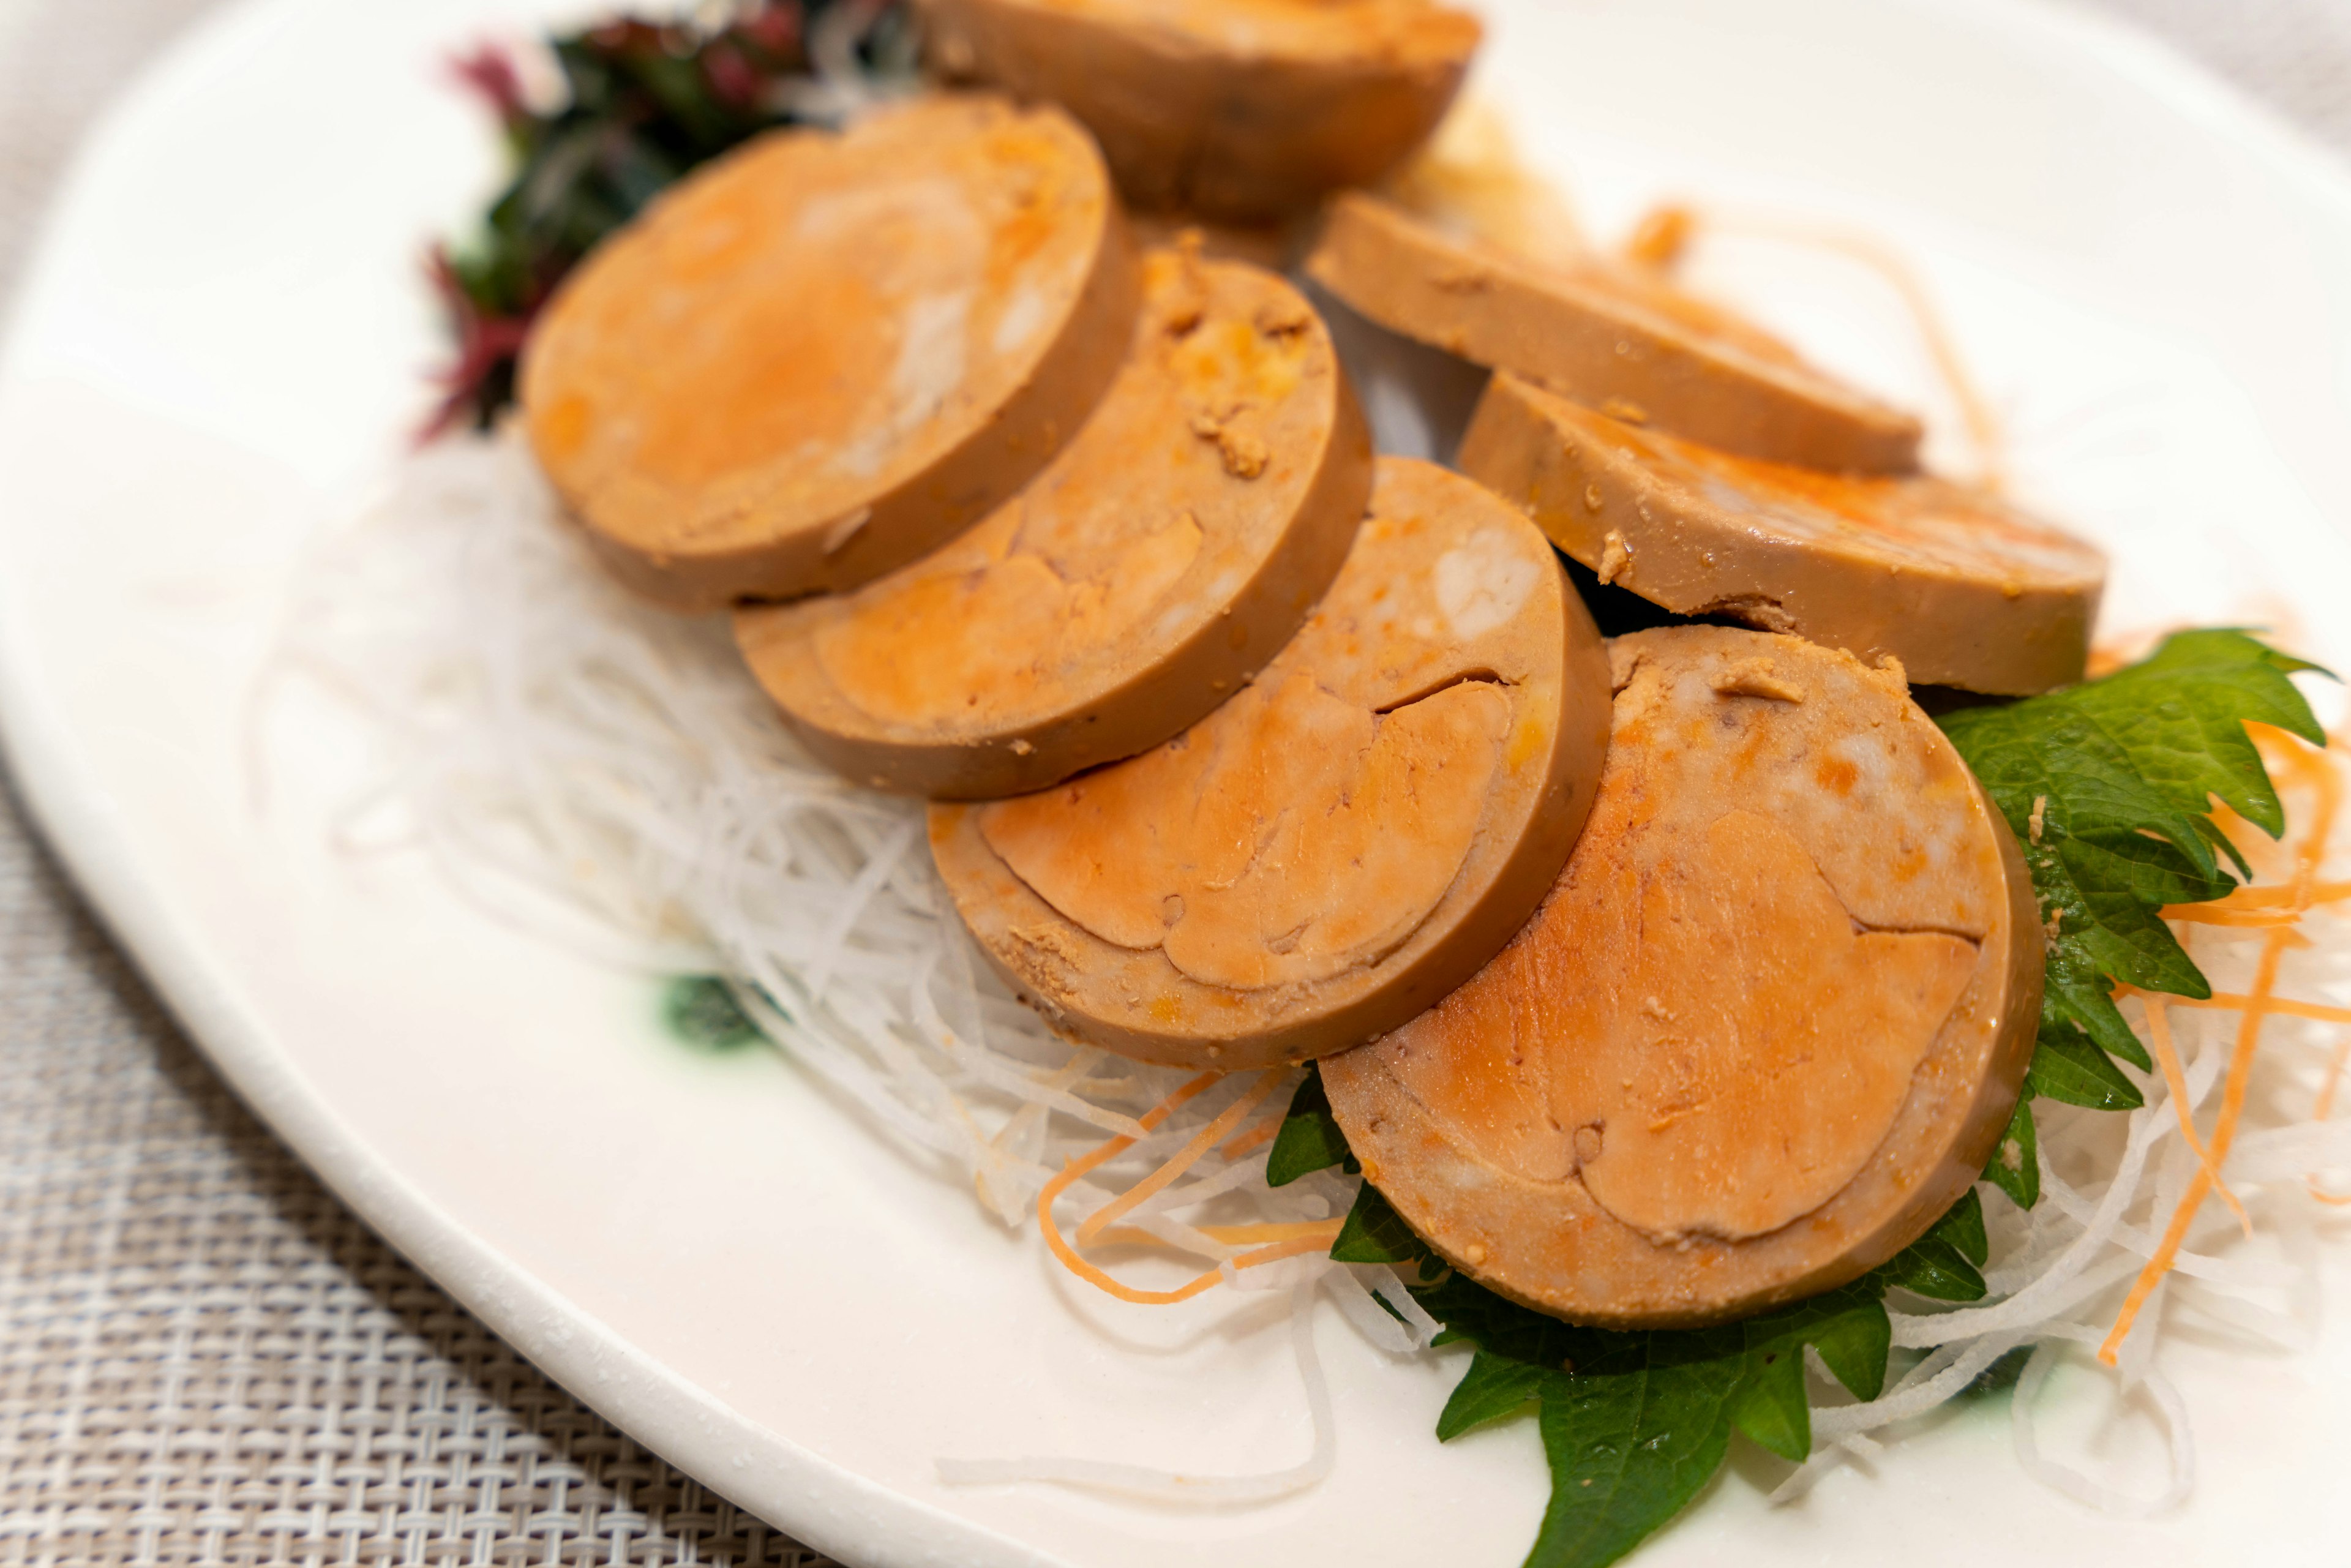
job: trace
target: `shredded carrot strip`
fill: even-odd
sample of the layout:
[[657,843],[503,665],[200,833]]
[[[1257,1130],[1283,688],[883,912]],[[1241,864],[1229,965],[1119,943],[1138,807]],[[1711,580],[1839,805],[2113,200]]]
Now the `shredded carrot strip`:
[[2337,1043],[2330,1062],[2329,1071],[2317,1097],[2314,1111],[2314,1120],[2324,1121],[2330,1117],[2347,1058],[2351,1058],[2351,1035]]
[[[2292,998],[2260,998],[2258,1004],[2265,1013],[2306,1019],[2323,1022],[2351,1023],[2351,1009],[2308,1002]],[[2168,1005],[2204,1010],[2240,1010],[2256,1006],[2256,997],[2231,993],[2218,993],[2208,998],[2165,998]],[[2289,947],[2300,945],[2287,939],[2300,934],[2283,930],[2273,934],[2282,946]]]
[[1691,240],[1697,219],[1691,209],[1679,204],[1667,203],[1656,206],[1642,217],[1623,247],[1625,259],[1641,267],[1667,273],[1677,265]]
[[2253,1230],[2243,1205],[2221,1178],[2217,1162],[2195,1126],[2184,1071],[2176,1049],[2166,1008],[2162,1002],[2150,1000],[2146,1012],[2153,1051],[2169,1092],[2183,1134],[2199,1159],[2203,1174],[2237,1216],[2245,1235],[2250,1239]]
[[[1327,1250],[1336,1240],[1343,1222],[1332,1220],[1311,1234],[1256,1249],[1230,1260],[1230,1267],[1236,1270],[1259,1266],[1290,1257],[1304,1256]],[[1221,1277],[1221,1269],[1209,1271],[1209,1276]]]
[[[1238,1270],[1326,1249],[1336,1239],[1344,1221],[1326,1221],[1311,1225],[1212,1228],[1207,1233],[1220,1241],[1219,1228],[1231,1233],[1228,1244],[1244,1244],[1266,1235],[1272,1243],[1249,1251],[1169,1290],[1151,1291],[1127,1285],[1081,1257],[1061,1231],[1053,1215],[1053,1205],[1077,1180],[1134,1145],[1135,1138],[1122,1134],[1068,1162],[1040,1191],[1037,1210],[1040,1229],[1050,1250],[1066,1269],[1115,1298],[1136,1304],[1174,1304],[1202,1293],[1228,1278],[1227,1270]],[[1090,1218],[1080,1236],[1084,1237],[1165,1186],[1264,1101],[1280,1077],[1270,1070],[1233,1106],[1229,1107],[1149,1178]],[[1186,1082],[1139,1120],[1146,1132],[1155,1130],[1177,1109],[1217,1082],[1222,1075],[1209,1071]],[[1113,1239],[1123,1243],[1133,1238],[1165,1246],[1161,1239],[1132,1228],[1120,1228]]]
[[2116,1321],[2098,1352],[2099,1360],[2109,1366],[2116,1365],[2120,1346],[2149,1295],[2172,1267],[2187,1232],[2211,1186],[2210,1172],[2225,1161],[2241,1113],[2262,1020],[2269,1010],[2263,1001],[2274,981],[2278,963],[2287,947],[2280,932],[2266,938],[2252,995],[2249,998],[2225,1082],[2222,1106],[2215,1125],[2207,1164],[2192,1177],[2156,1250],[2133,1284]]
[[1238,1159],[1270,1142],[1278,1135],[1281,1121],[1277,1117],[1243,1131],[1225,1145],[1219,1153],[1228,1160]]
[[[1077,1180],[1133,1145],[1136,1139],[1123,1134],[1113,1137],[1084,1155],[1072,1157],[1040,1191],[1037,1211],[1041,1230],[1050,1250],[1067,1269],[1121,1299],[1142,1302],[1181,1301],[1187,1296],[1167,1292],[1139,1291],[1123,1285],[1080,1257],[1062,1235],[1052,1215],[1053,1203]],[[1207,1071],[1186,1082],[1139,1120],[1145,1132],[1153,1131],[1178,1108],[1218,1081],[1220,1074]]]
[[2210,905],[2168,905],[2159,912],[2165,919],[2197,925],[2252,929],[2288,928],[2297,925],[2306,912],[2288,909],[2273,910],[2232,909],[2217,903]]
[[[2213,912],[2272,912],[2298,915],[2301,912],[2297,892],[2292,885],[2262,887],[2247,885],[2237,888],[2226,897],[2205,904],[2168,906],[2162,912],[2166,918],[2193,919]],[[2312,907],[2351,899],[2351,882],[2315,883],[2309,891],[2308,901]]]
[[1200,1227],[1204,1233],[1222,1243],[1238,1245],[1319,1238],[1327,1245],[1335,1241],[1343,1224],[1343,1220],[1327,1220]]
[[[2314,1120],[2325,1121],[2331,1116],[2334,1103],[2347,1059],[2351,1057],[2351,1036],[2347,1036],[2336,1045],[2331,1060],[2327,1075],[2318,1094],[2314,1112]],[[2338,1194],[2327,1191],[2314,1179],[2305,1180],[2305,1186],[2315,1199],[2330,1206],[2351,1206],[2351,1194]]]
[[[2242,996],[2217,996],[2203,1003],[2167,997],[2163,1005],[2234,1007],[2243,1014],[2224,1084],[2222,1103],[2208,1148],[2197,1148],[2201,1163],[2174,1212],[2157,1249],[2138,1275],[2097,1355],[2105,1364],[2115,1365],[2120,1347],[2154,1289],[2169,1271],[2203,1199],[2215,1187],[2241,1117],[2264,1019],[2274,1013],[2351,1023],[2351,1011],[2274,997],[2278,968],[2286,951],[2310,944],[2298,931],[2282,925],[2265,935],[2252,991]],[[2342,800],[2343,777],[2326,755],[2295,744],[2268,726],[2247,726],[2274,771],[2308,781],[2317,795],[2309,831],[2293,850],[2294,873],[2282,903],[2298,916],[2313,908],[2321,887],[2317,876],[2325,858]],[[2321,1102],[2331,1106],[2333,1085],[2331,1079]],[[2176,1056],[2166,1061],[2167,1080],[2176,1069]],[[2161,1039],[2169,1057],[2168,1030]]]
[[1081,1225],[1074,1239],[1079,1246],[1091,1245],[1103,1228],[1118,1220],[1145,1200],[1168,1186],[1218,1142],[1224,1139],[1266,1099],[1279,1080],[1276,1071],[1266,1071],[1242,1097],[1220,1113],[1174,1155],[1136,1184],[1093,1212]]
[[[1210,1239],[1224,1245],[1244,1246],[1306,1239],[1320,1239],[1325,1244],[1335,1241],[1344,1221],[1327,1220],[1195,1227]],[[1094,1239],[1098,1246],[1142,1246],[1171,1250],[1184,1250],[1177,1243],[1140,1228],[1122,1226],[1104,1230]]]
[[1679,204],[1667,204],[1645,216],[1625,246],[1626,259],[1659,271],[1670,270],[1687,251],[1701,224],[1717,231],[1823,250],[1842,256],[1873,272],[1893,288],[1913,318],[1922,341],[1960,413],[1980,465],[1980,484],[1996,491],[2001,483],[2005,440],[2000,419],[1969,371],[1941,311],[1908,259],[1871,236],[1817,225],[1701,211]]

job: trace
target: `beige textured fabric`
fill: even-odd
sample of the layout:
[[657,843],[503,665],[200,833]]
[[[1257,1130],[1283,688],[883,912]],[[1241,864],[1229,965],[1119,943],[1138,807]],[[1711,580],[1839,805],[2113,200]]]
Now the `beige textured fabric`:
[[[817,1568],[825,1562],[705,1493],[551,1385],[367,1231],[235,1103],[95,927],[0,794],[0,1563],[724,1563]],[[37,214],[88,114],[204,0],[0,0],[0,288],[13,279]],[[2341,147],[2351,147],[2351,0],[2102,0],[2101,8],[2144,19]]]
[[[0,1564],[718,1564],[820,1568],[828,1562],[708,1493],[557,1388],[367,1230],[244,1110],[162,1012],[26,833],[16,806],[0,791]],[[44,201],[87,119],[204,0],[0,0],[0,288],[13,282]]]
[[0,1002],[7,1036],[0,1064],[0,1563],[822,1563],[644,1451],[557,1388],[373,1237],[259,1127],[178,1037],[13,827],[0,841]]

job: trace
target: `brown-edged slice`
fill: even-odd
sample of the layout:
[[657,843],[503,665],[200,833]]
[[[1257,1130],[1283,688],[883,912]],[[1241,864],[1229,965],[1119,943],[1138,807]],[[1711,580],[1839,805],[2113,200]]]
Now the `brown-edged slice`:
[[661,602],[689,610],[855,586],[915,557],[967,526],[1033,476],[1080,424],[1115,371],[1130,333],[1137,293],[1134,256],[1099,152],[1066,114],[982,95],[936,95],[877,111],[842,133],[798,129],[763,136],[695,173],[597,248],[564,285],[534,328],[519,376],[527,428],[541,464],[608,563],[626,583]]
[[1844,476],[1741,458],[1613,420],[1508,374],[1497,374],[1484,393],[1457,455],[1459,467],[1526,508],[1560,548],[1611,582],[1682,615],[1718,615],[1847,650],[1873,664],[1890,654],[1914,681],[2003,695],[2034,693],[2082,679],[2106,567],[2101,552],[1986,493],[1934,478]]
[[960,913],[989,958],[1058,1029],[1145,1061],[1225,1069],[1255,1068],[1336,1051],[1406,1020],[1470,975],[1521,925],[1562,866],[1587,812],[1605,745],[1609,708],[1603,644],[1545,541],[1516,511],[1467,480],[1421,462],[1382,459],[1368,516],[1332,590],[1297,636],[1247,690],[1165,746],[1042,793],[983,806],[932,807],[933,853]]
[[1583,836],[1541,913],[1480,974],[1420,1019],[1321,1068],[1332,1109],[1369,1178],[1423,1239],[1481,1282],[1519,1301],[1580,1323],[1676,1328],[1731,1319],[1849,1281],[1913,1241],[1977,1179],[2010,1119],[2034,1043],[2043,978],[2043,940],[2031,882],[2013,836],[1939,729],[1908,700],[1898,676],[1798,639],[1732,628],[1674,627],[1633,633],[1609,644],[1616,693],[1608,767]]
[[1260,268],[1165,249],[1146,256],[1144,301],[1125,367],[1078,434],[1026,490],[942,549],[851,594],[738,611],[736,635],[751,668],[806,744],[843,775],[879,789],[952,799],[988,799],[1031,791],[1165,741],[1233,694],[1290,640],[1344,560],[1372,486],[1371,439],[1322,323],[1292,287]]
[[937,57],[1022,95],[1061,103],[1095,132],[1126,194],[1139,206],[1186,208],[1210,216],[1255,222],[1290,216],[1335,188],[1377,181],[1426,139],[1452,99],[1483,30],[1471,14],[1427,0],[925,0]]
[[1921,428],[1917,420],[1836,381],[1753,325],[1630,268],[1587,257],[1549,266],[1446,227],[1379,197],[1351,192],[1333,200],[1304,268],[1311,278],[1375,323],[1474,362],[1520,374],[1592,406],[1733,453],[1833,471],[1904,473],[1915,469]]

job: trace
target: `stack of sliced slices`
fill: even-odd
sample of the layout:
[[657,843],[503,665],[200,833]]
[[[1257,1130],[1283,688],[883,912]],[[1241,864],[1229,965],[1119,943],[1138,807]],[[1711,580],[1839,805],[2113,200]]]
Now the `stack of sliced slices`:
[[[1848,1281],[1912,1242],[1975,1178],[2016,1101],[2040,1002],[2039,924],[2017,844],[1906,681],[2016,694],[2079,679],[2104,571],[2095,552],[1989,497],[1917,474],[1917,422],[1817,371],[1774,338],[1633,267],[1527,256],[1361,191],[1332,199],[1305,270],[1363,319],[1491,370],[1458,467],[1378,457],[1327,323],[1290,281],[1186,238],[1138,246],[1121,201],[1280,219],[1393,170],[1430,132],[1477,41],[1474,22],[1418,0],[935,0],[933,17],[969,70],[1053,104],[943,89],[829,132],[779,131],[707,166],[590,257],[543,316],[521,376],[529,438],[576,518],[622,580],[676,609],[730,609],[744,660],[808,748],[860,786],[928,798],[935,862],[979,949],[1060,1030],[1146,1061],[1229,1071],[1321,1059],[1330,1103],[1373,1180],[1437,1251],[1510,1298],[1582,1322],[1665,1325],[1720,1321]],[[1677,622],[1605,643],[1553,547]]]

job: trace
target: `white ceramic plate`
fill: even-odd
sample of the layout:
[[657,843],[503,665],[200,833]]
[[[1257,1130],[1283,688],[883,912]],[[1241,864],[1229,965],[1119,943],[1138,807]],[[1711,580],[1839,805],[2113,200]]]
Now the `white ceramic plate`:
[[[1228,1512],[1157,1511],[1054,1490],[943,1489],[934,1457],[1076,1452],[1217,1472],[1287,1466],[1309,1438],[1274,1301],[1244,1313],[1127,1309],[1079,1291],[957,1188],[915,1170],[772,1053],[702,1058],[659,1036],[652,991],[485,920],[413,861],[337,859],[322,831],[353,737],[321,713],[277,728],[277,792],[258,807],[244,746],[248,694],[299,538],[398,454],[437,345],[417,266],[423,239],[455,225],[494,179],[491,135],[437,68],[451,46],[523,25],[524,0],[256,0],[205,26],[111,116],[60,204],[8,349],[0,392],[0,701],[12,759],[56,842],[179,1013],[243,1092],[374,1225],[555,1376],[664,1455],[809,1542],[859,1563],[1079,1564],[1388,1563],[1507,1568],[1525,1552],[1545,1493],[1536,1441],[1522,1423],[1440,1448],[1429,1435],[1454,1364],[1389,1364],[1331,1316],[1319,1324],[1342,1425],[1336,1473],[1278,1506]],[[2351,184],[2258,112],[2150,46],[2066,12],[1990,0],[1497,0],[1485,83],[1603,230],[1667,193],[1864,226],[1917,256],[2017,434],[2023,489],[2116,551],[2109,625],[2265,615],[2315,656],[2351,665],[2351,549],[2328,521],[2351,516]],[[1640,1563],[1949,1562],[2320,1561],[2351,1436],[2351,1334],[2340,1314],[2314,1354],[2263,1359],[2178,1342],[2165,1353],[2203,1434],[2201,1488],[2186,1511],[2142,1525],[2097,1518],[2023,1479],[1995,1403],[1774,1511],[1761,1500],[1770,1466],[1740,1460]],[[1819,256],[1750,245],[1708,251],[1708,271],[1833,361],[1898,395],[1933,402],[1907,323],[1862,278]],[[2059,1381],[2051,1429],[2095,1412],[2096,1385]],[[2130,1428],[2091,1465],[2146,1460]]]

